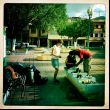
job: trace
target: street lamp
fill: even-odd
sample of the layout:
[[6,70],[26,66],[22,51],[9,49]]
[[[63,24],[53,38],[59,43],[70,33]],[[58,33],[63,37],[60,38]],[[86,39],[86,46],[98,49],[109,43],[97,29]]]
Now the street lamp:
[[92,15],[92,9],[90,8],[88,8],[87,13],[89,17],[89,26],[88,30],[87,43],[87,49],[89,49],[89,43],[90,31],[90,22]]

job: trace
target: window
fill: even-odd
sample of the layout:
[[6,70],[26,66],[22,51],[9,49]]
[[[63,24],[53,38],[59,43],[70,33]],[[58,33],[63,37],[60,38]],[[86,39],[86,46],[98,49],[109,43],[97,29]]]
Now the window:
[[45,30],[42,30],[42,33],[45,33]]
[[91,34],[90,37],[93,37],[93,34]]
[[101,28],[104,28],[104,25],[101,25]]
[[95,37],[98,37],[98,33],[97,34],[96,32]]
[[102,34],[101,32],[100,37],[103,37],[103,33]]
[[36,29],[33,25],[31,28],[31,33],[36,33]]
[[98,28],[98,25],[96,25],[96,28]]

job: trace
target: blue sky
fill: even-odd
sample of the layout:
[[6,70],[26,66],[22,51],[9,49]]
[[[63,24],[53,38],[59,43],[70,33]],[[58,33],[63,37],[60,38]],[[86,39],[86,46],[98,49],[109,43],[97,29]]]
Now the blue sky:
[[87,11],[87,10],[89,7],[92,8],[92,13],[93,11],[92,18],[94,18],[100,16],[105,16],[106,12],[106,8],[104,4],[68,4],[66,5],[67,11],[67,15],[70,17],[77,17],[88,18]]

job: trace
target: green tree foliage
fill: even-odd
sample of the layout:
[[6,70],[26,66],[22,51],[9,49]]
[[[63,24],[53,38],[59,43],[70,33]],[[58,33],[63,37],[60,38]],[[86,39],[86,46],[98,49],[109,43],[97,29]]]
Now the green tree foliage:
[[41,35],[41,30],[53,29],[52,28],[52,27],[56,27],[63,21],[67,18],[66,13],[66,9],[65,4],[22,4],[8,3],[4,5],[4,26],[5,26],[9,27],[7,28],[8,32],[7,30],[7,36],[12,39],[17,37],[21,37],[17,35],[22,32],[23,28],[27,26],[30,22],[33,26],[33,27],[37,28],[39,32],[39,38]]
[[83,19],[79,19],[71,22],[67,22],[66,25],[65,23],[62,29],[59,29],[57,30],[59,35],[64,36],[72,37],[74,41],[76,41],[78,37],[84,37],[88,35],[89,29],[89,22],[90,24],[90,34],[92,34],[94,29],[93,30],[93,25],[92,21],[90,21],[86,19],[82,20]]
[[18,33],[22,31],[22,30],[28,23],[31,19],[31,13],[30,9],[31,11],[31,6],[29,6],[22,4],[23,5],[19,4],[5,4],[4,7],[4,25],[8,27],[8,33],[9,37],[14,38],[15,38]]
[[83,37],[84,36],[88,36],[89,32],[88,34],[89,30],[89,23],[90,25],[90,35],[93,34],[94,28],[92,20],[84,19],[86,20],[82,20],[81,27],[81,36]]
[[7,26],[11,37],[16,37],[16,35],[17,33],[22,31],[23,28],[31,22],[34,25],[39,29],[44,29],[51,28],[53,26],[57,26],[59,22],[60,23],[63,19],[66,19],[66,9],[64,4],[9,4],[9,3],[4,5],[4,25]]
[[60,23],[64,20],[66,19],[66,9],[64,4],[40,4],[39,8],[38,9],[38,15],[36,15],[36,18],[38,18],[32,21],[34,25],[35,23],[37,27],[37,28],[42,29],[42,28],[47,29],[48,28],[49,29],[53,27],[54,26],[58,26],[59,24]]

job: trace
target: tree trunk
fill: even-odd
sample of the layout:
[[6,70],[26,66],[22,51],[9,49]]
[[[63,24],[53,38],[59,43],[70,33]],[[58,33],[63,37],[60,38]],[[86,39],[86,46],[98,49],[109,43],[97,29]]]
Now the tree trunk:
[[49,49],[50,45],[50,42],[47,38],[47,46]]
[[70,43],[69,44],[70,40],[69,42],[69,36],[68,39],[68,47]]
[[74,47],[76,50],[77,46],[77,39],[75,38],[73,38],[74,43]]
[[16,51],[15,50],[16,39],[15,37],[12,41],[12,51]]
[[77,41],[74,41],[74,47],[76,50],[77,46]]
[[71,45],[72,47],[74,43],[74,39],[72,37],[71,41]]
[[37,46],[40,47],[40,43],[41,31],[42,30],[38,29],[38,37]]

